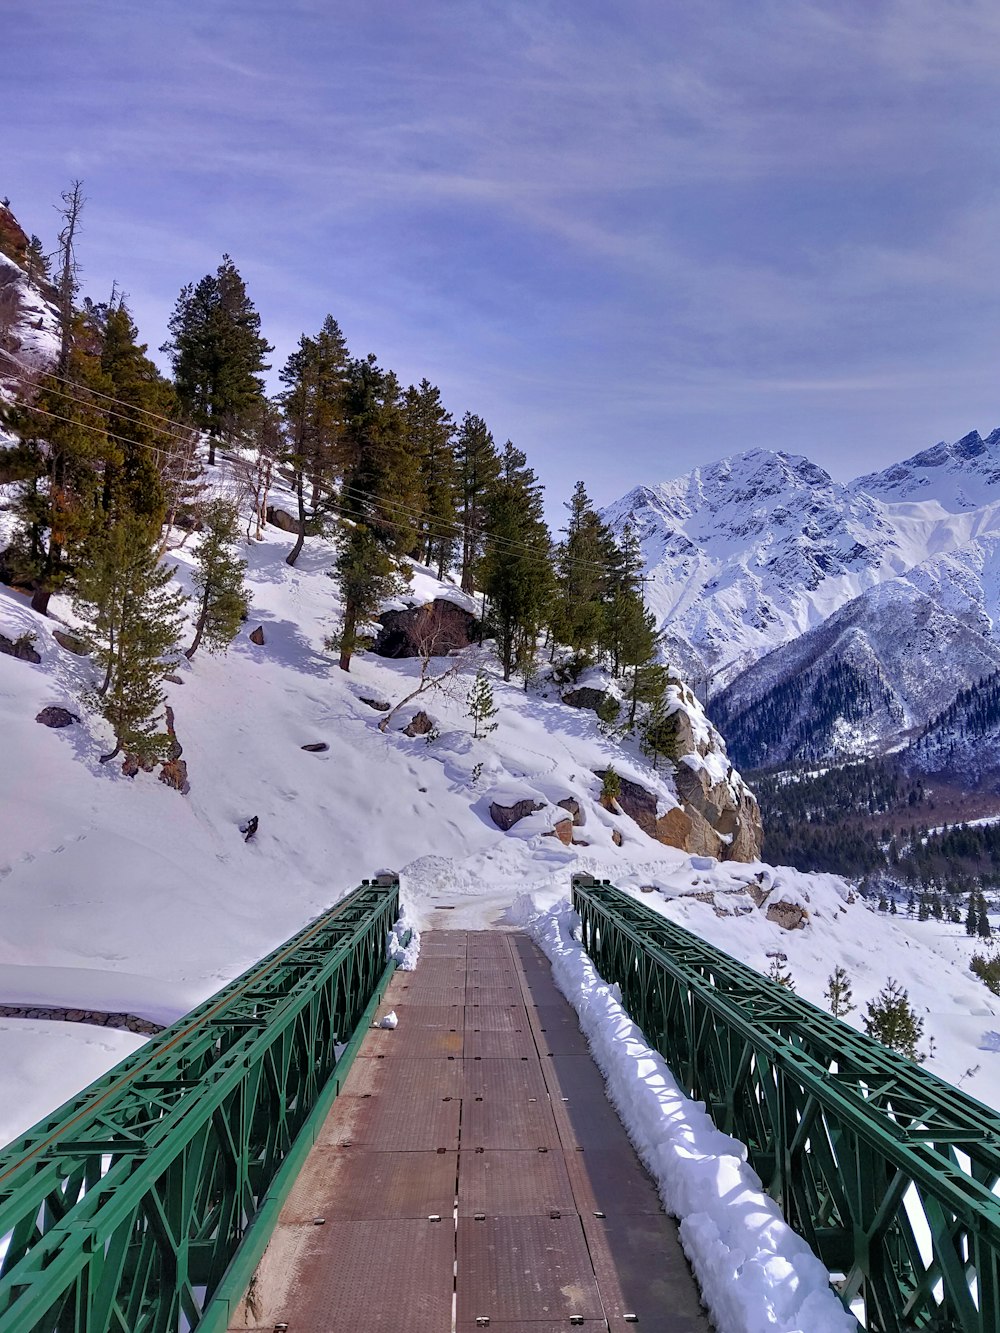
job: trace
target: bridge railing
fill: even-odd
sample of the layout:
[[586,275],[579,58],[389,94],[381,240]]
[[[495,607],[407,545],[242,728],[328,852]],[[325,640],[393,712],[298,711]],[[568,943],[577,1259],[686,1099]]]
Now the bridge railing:
[[387,881],[367,882],[206,1002],[167,1029],[0,1153],[0,1333],[175,1333],[224,1329],[250,1280],[296,1170],[322,1124],[394,965],[386,962],[386,938],[399,913],[399,884]]
[[608,883],[577,877],[573,884],[574,905],[581,917],[584,944],[605,981],[619,983],[624,1006],[690,1096],[703,1100],[719,1128],[748,1145],[750,1163],[791,1223],[835,1274],[840,1295],[870,1333],[902,1333],[923,1328],[945,1333],[1000,1333],[1000,1116],[984,1105],[656,913]]

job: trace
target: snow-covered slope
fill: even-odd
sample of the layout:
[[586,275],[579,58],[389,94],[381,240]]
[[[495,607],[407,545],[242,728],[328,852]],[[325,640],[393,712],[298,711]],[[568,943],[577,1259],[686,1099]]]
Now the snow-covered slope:
[[52,291],[48,284],[31,283],[25,268],[27,237],[8,208],[0,203],[0,402],[10,397],[23,377],[51,365],[57,353],[59,344],[58,318],[51,301]]
[[951,446],[941,445],[891,469],[842,486],[804,457],[757,449],[696,470],[675,481],[637,488],[605,510],[603,517],[618,530],[631,519],[640,536],[647,566],[649,603],[665,633],[666,653],[689,676],[704,679],[711,694],[719,691],[756,660],[820,624],[840,608],[869,589],[937,557],[960,550],[1000,531],[1000,430],[983,441],[976,433]]

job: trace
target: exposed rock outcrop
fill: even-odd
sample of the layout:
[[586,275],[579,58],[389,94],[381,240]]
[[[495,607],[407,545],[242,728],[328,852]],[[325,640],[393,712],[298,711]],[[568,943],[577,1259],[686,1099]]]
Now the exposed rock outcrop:
[[583,826],[586,821],[585,813],[578,800],[572,796],[556,801],[557,806],[567,811],[571,816],[573,826]]
[[266,522],[286,532],[293,533],[298,533],[298,522],[296,518],[286,511],[274,506],[268,506],[266,510]]
[[592,710],[597,713],[603,707],[614,697],[609,692],[599,688],[587,686],[581,686],[562,695],[562,702],[573,707]]
[[451,601],[439,598],[427,604],[406,609],[386,611],[378,618],[382,628],[375,640],[372,651],[381,656],[391,658],[404,658],[422,656],[428,653],[433,656],[443,656],[471,645],[471,629],[476,621],[472,612]]
[[54,729],[64,728],[80,721],[79,716],[60,706],[51,705],[43,708],[35,717],[36,722]]
[[434,728],[433,719],[423,710],[418,710],[413,716],[409,722],[402,730],[404,735],[411,737],[430,735]]
[[36,665],[41,663],[41,657],[33,645],[33,636],[27,635],[22,636],[15,640],[11,640],[0,634],[0,653],[11,656],[19,660],[27,661]]
[[186,762],[181,758],[183,751],[175,732],[173,709],[168,705],[165,710],[166,725],[169,742],[168,758],[162,765],[159,777],[160,781],[184,794],[188,793],[190,789]]
[[521,819],[535,812],[544,808],[544,803],[535,801],[531,798],[525,798],[509,805],[505,805],[498,802],[492,802],[490,806],[490,815],[496,825],[504,831],[508,831]]

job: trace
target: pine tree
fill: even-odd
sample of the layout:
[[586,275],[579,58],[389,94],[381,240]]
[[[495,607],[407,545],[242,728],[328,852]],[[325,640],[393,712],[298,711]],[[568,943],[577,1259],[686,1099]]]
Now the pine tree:
[[419,509],[418,534],[414,557],[423,564],[436,567],[438,578],[442,578],[452,562],[458,543],[457,507],[458,479],[453,439],[455,431],[453,419],[441,403],[439,390],[425,378],[417,388],[412,386],[407,390],[404,407],[409,447],[418,461],[419,477]]
[[489,622],[496,640],[505,682],[516,668],[532,667],[538,635],[545,621],[553,585],[550,536],[543,518],[542,489],[524,454],[507,441],[502,457],[500,476],[490,489],[486,506],[487,546],[481,564],[482,589],[489,605]]
[[347,346],[338,324],[329,315],[316,338],[301,337],[297,349],[289,357],[279,376],[286,388],[281,400],[288,431],[289,447],[286,458],[292,465],[298,515],[298,534],[292,549],[286,557],[286,563],[294,565],[303,547],[306,525],[306,481],[311,483],[311,503],[315,509],[324,492],[331,492],[343,462],[342,454],[345,404],[349,362]]
[[838,964],[828,979],[827,989],[824,994],[828,1002],[828,1006],[833,1016],[843,1018],[856,1007],[853,1001],[852,987],[849,975],[844,967]]
[[770,966],[767,974],[770,980],[791,991],[795,991],[795,984],[790,970],[782,965],[788,960],[776,955],[771,958]]
[[566,508],[570,511],[565,540],[558,549],[556,560],[556,591],[552,619],[553,637],[586,657],[591,657],[606,640],[605,605],[616,550],[610,530],[600,520],[590,501],[583,482],[578,481]]
[[652,759],[654,768],[658,767],[661,757],[675,765],[680,758],[679,739],[679,709],[668,710],[668,704],[662,699],[652,705],[646,719],[642,732],[641,745],[644,752]]
[[344,604],[343,618],[338,639],[341,669],[347,672],[358,641],[359,626],[375,614],[380,603],[401,588],[400,571],[404,557],[414,548],[413,502],[417,481],[417,462],[409,452],[397,377],[379,368],[373,355],[350,363],[345,394],[345,454],[342,510],[346,518],[333,574],[338,579]]
[[247,294],[243,280],[229,256],[224,255],[217,271],[182,289],[168,323],[170,339],[160,348],[171,357],[178,399],[192,422],[209,435],[209,465],[214,465],[218,438],[231,436],[248,410],[263,395],[262,373],[269,368],[264,357],[273,349],[260,334],[260,317]]
[[918,920],[925,921],[929,919],[931,913],[930,908],[929,896],[925,892],[920,898],[918,913]]
[[192,578],[198,597],[198,612],[193,643],[185,650],[185,657],[192,659],[204,639],[209,652],[225,651],[238,631],[247,608],[247,597],[244,581],[246,562],[237,556],[233,548],[239,540],[239,517],[235,506],[223,499],[215,499],[205,507],[200,543],[196,552],[196,565]]
[[474,587],[476,566],[481,554],[486,521],[486,498],[500,476],[500,460],[491,434],[482,418],[466,412],[455,439],[455,459],[458,481],[458,519],[461,535],[461,586],[463,591],[471,593]]
[[890,977],[886,985],[874,1000],[867,1004],[867,1012],[863,1019],[866,1033],[890,1048],[912,1060],[918,1060],[917,1046],[923,1033],[924,1023],[909,1003],[908,992]]
[[32,286],[39,287],[50,282],[50,261],[43,248],[40,238],[32,233],[25,254],[25,270],[28,281]]
[[991,936],[991,927],[989,922],[987,906],[985,898],[980,891],[977,895],[977,933],[979,937],[989,939]]
[[481,668],[477,673],[467,698],[468,715],[474,720],[474,738],[487,735],[497,729],[498,724],[490,720],[497,715],[499,710],[494,704],[492,688],[487,673]]
[[106,530],[101,540],[91,540],[88,561],[79,565],[73,606],[82,623],[82,636],[104,678],[89,692],[89,700],[113,727],[115,740],[113,751],[100,757],[103,763],[124,751],[146,764],[165,754],[168,737],[157,731],[158,716],[164,700],[162,680],[175,666],[184,594],[168,588],[174,571],[158,563],[150,545],[148,524],[134,517],[126,517]]
[[615,814],[615,806],[621,793],[621,780],[615,769],[609,766],[603,773],[601,792],[599,798],[601,806]]
[[968,907],[965,922],[965,932],[969,937],[974,936],[979,933],[979,917],[977,895],[974,891],[970,891],[968,895]]

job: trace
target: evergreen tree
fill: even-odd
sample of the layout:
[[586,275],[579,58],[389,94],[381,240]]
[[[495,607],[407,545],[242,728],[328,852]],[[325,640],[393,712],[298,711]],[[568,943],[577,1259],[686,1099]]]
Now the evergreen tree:
[[546,617],[553,584],[549,534],[543,518],[542,489],[524,454],[508,441],[502,454],[500,475],[490,490],[486,506],[487,546],[481,565],[482,588],[489,605],[489,622],[496,640],[505,682],[515,669],[533,664],[538,634]]
[[347,346],[337,322],[329,315],[316,338],[302,337],[280,373],[280,379],[286,387],[281,399],[288,430],[289,449],[286,457],[293,470],[293,484],[297,500],[298,534],[292,549],[286,557],[286,563],[294,565],[303,547],[306,525],[306,482],[311,484],[311,503],[315,508],[324,492],[331,492],[343,464],[344,415],[349,363]]
[[867,1012],[863,1019],[866,1033],[890,1048],[912,1060],[918,1059],[917,1047],[924,1029],[924,1023],[909,1003],[908,992],[890,977],[886,985],[874,1000],[867,1003]]
[[168,323],[170,339],[160,348],[171,357],[178,399],[192,422],[209,435],[209,464],[214,466],[216,445],[220,437],[231,437],[248,410],[263,394],[262,372],[269,369],[264,357],[273,349],[260,334],[260,317],[247,294],[243,280],[229,256],[225,254],[216,272],[182,288]]
[[500,462],[492,436],[482,418],[466,412],[455,439],[455,459],[458,481],[458,519],[461,536],[461,587],[464,592],[473,592],[476,566],[481,554],[486,521],[486,503],[488,494],[500,476]]
[[603,773],[602,782],[602,787],[599,799],[602,806],[611,812],[615,813],[615,806],[621,793],[621,780],[615,769],[609,766]]
[[851,982],[849,975],[844,967],[838,964],[828,979],[827,988],[824,994],[827,1000],[830,1011],[834,1017],[843,1018],[856,1007],[854,1003]]
[[222,499],[215,499],[206,506],[192,581],[198,594],[198,611],[193,642],[185,651],[185,657],[192,659],[204,639],[209,652],[225,651],[238,631],[247,608],[247,596],[244,581],[246,562],[237,555],[234,548],[239,539],[239,518],[236,506]]
[[609,587],[611,570],[616,552],[611,532],[600,520],[590,501],[583,482],[578,481],[566,508],[570,511],[565,540],[558,549],[556,561],[556,590],[552,619],[553,636],[560,642],[567,644],[575,653],[590,657],[606,641],[605,602]]
[[115,745],[111,752],[100,757],[105,763],[124,751],[145,763],[164,755],[169,738],[157,731],[158,716],[164,700],[162,680],[175,666],[184,597],[180,590],[168,590],[174,571],[158,563],[150,544],[148,524],[130,515],[107,529],[101,539],[91,539],[88,560],[79,566],[73,606],[82,623],[82,637],[104,677],[90,693],[89,700],[114,729]]
[[418,461],[419,483],[419,507],[418,535],[414,555],[423,564],[436,567],[438,578],[442,578],[452,562],[458,543],[457,509],[458,477],[454,447],[454,421],[441,403],[439,390],[425,378],[418,386],[407,389],[404,408],[409,446]]
[[919,921],[925,921],[929,919],[931,913],[930,908],[929,896],[925,892],[920,898],[918,913]]
[[342,510],[346,519],[333,575],[338,579],[344,603],[343,619],[338,639],[341,670],[349,671],[351,658],[357,646],[359,626],[375,614],[381,601],[400,589],[401,562],[414,545],[413,503],[417,484],[417,461],[409,451],[397,377],[379,368],[373,356],[350,362],[345,393],[345,442]]
[[978,936],[987,939],[991,937],[991,927],[989,921],[986,901],[984,896],[981,892],[977,894],[977,932]]
[[979,933],[978,895],[974,891],[970,891],[968,895],[968,907],[965,922],[965,932],[969,937],[974,936]]
[[643,750],[653,761],[654,769],[658,767],[661,758],[665,758],[675,766],[680,757],[679,744],[679,710],[668,711],[667,703],[662,699],[652,705],[646,719],[643,729],[641,743]]
[[485,736],[497,729],[498,723],[490,721],[499,711],[494,704],[492,689],[487,673],[481,668],[477,673],[467,698],[468,715],[474,720],[474,739],[481,735]]
[[770,966],[767,974],[770,980],[794,992],[795,986],[791,971],[783,965],[787,960],[776,955],[771,958]]
[[50,282],[50,262],[48,257],[45,253],[40,238],[32,233],[27,247],[25,257],[25,270],[28,281],[32,286],[39,287]]

